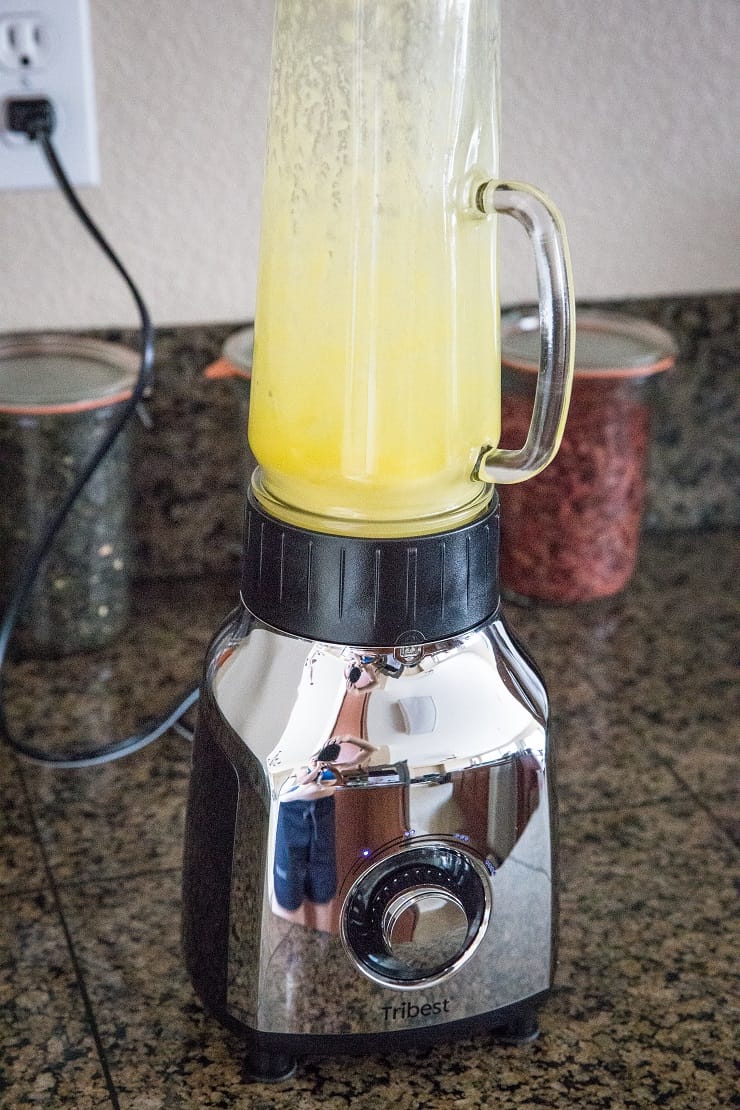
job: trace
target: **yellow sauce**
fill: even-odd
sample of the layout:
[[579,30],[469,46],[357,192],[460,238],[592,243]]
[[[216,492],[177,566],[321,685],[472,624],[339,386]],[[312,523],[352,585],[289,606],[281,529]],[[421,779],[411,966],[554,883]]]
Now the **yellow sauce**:
[[[496,276],[492,242],[495,222],[459,214],[443,203],[392,211],[376,207],[373,220],[336,222],[330,206],[295,219],[278,188],[267,189],[262,228],[249,439],[260,468],[255,491],[268,510],[293,524],[341,534],[386,536],[422,534],[462,524],[479,513],[491,490],[470,477],[482,446],[498,442],[500,416]],[[355,205],[353,211],[372,211],[372,201]]]

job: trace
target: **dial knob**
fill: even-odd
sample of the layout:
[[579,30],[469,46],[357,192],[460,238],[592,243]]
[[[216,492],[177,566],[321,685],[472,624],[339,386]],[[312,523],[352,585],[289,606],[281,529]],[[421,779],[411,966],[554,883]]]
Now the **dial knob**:
[[343,907],[341,935],[349,956],[361,972],[377,982],[398,987],[429,986],[450,975],[468,959],[482,939],[490,914],[490,881],[482,861],[442,841],[410,847],[383,859],[364,872],[349,891]]
[[421,973],[434,969],[440,961],[447,962],[456,958],[465,949],[468,927],[468,919],[462,902],[455,896],[440,888],[429,887],[406,891],[394,898],[384,909],[382,923],[383,940],[389,953],[403,963],[417,967]]

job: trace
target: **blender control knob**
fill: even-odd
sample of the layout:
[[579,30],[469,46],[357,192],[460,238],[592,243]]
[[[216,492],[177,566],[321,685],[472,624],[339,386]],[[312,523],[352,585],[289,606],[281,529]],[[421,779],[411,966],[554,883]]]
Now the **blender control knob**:
[[342,941],[352,962],[362,973],[379,983],[396,986],[430,986],[454,973],[472,954],[484,936],[490,915],[491,903],[490,877],[481,860],[442,841],[407,848],[374,864],[355,881],[344,902],[341,925]]
[[382,918],[382,931],[384,943],[389,953],[403,963],[418,968],[419,972],[433,971],[440,962],[452,961],[465,950],[469,921],[462,902],[454,895],[442,888],[430,887],[412,888],[394,897],[384,908]]

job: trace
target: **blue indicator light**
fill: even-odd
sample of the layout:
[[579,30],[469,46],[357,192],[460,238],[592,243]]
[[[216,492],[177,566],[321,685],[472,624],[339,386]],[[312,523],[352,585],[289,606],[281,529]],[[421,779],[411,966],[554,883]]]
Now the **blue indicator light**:
[[371,850],[366,848],[362,850],[362,856],[366,858],[370,856],[371,854]]

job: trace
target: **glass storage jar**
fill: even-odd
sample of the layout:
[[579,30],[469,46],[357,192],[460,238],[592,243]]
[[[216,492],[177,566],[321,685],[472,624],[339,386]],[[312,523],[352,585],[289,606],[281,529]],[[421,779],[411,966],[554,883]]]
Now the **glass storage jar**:
[[[121,404],[129,398],[138,370],[138,354],[118,344],[61,335],[40,335],[0,338],[0,603],[6,604],[24,561],[28,558],[80,472],[108,432]],[[39,571],[16,627],[13,649],[23,656],[57,657],[105,646],[117,637],[128,620],[131,565],[129,459],[128,433],[125,427],[74,503]]]
[[[507,594],[558,603],[586,602],[615,595],[625,587],[633,572],[637,556],[644,504],[650,439],[650,405],[645,383],[654,375],[674,366],[676,349],[670,334],[643,320],[605,311],[581,310],[577,313],[574,381],[569,413],[559,453],[545,471],[526,483],[498,488],[501,501],[501,582]],[[536,313],[518,311],[505,314],[502,324],[502,441],[504,445],[519,443],[529,424],[539,345],[539,322]]]

